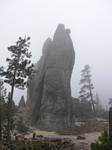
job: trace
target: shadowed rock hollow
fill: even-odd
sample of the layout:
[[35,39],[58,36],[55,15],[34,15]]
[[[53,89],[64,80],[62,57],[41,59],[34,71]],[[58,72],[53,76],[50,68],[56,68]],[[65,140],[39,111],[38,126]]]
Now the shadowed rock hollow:
[[36,71],[34,78],[30,81],[29,82],[30,87],[29,85],[27,96],[27,105],[31,106],[32,108],[32,116],[33,124],[36,125],[41,128],[46,129],[59,129],[68,127],[69,125],[70,116],[71,92],[70,82],[75,58],[75,54],[72,41],[70,37],[70,30],[65,28],[63,24],[59,24],[54,35],[53,40],[49,37],[45,42],[42,51],[42,55],[35,67]]

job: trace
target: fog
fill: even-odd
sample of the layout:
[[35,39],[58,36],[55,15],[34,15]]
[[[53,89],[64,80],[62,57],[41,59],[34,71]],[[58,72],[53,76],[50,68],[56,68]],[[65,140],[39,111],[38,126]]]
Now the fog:
[[[92,81],[95,88],[94,92],[97,92],[105,105],[110,97],[112,97],[112,68],[111,70],[112,61],[112,4],[111,0],[0,0],[0,66],[3,65],[6,67],[5,58],[9,55],[7,51],[7,47],[13,44],[17,41],[19,36],[31,36],[31,45],[30,49],[33,55],[32,60],[35,63],[40,58],[44,41],[50,36],[52,38],[58,24],[61,23],[65,24],[66,28],[71,28],[71,38],[72,38],[76,54],[76,58],[72,78],[72,95],[77,98],[79,90],[80,72],[84,65],[90,64],[91,68],[92,76]],[[17,103],[22,94],[26,93],[23,91],[16,90],[14,98]]]

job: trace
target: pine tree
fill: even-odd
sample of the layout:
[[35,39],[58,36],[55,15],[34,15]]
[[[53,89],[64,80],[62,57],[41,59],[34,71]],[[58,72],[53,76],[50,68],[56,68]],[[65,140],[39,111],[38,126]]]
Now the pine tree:
[[[24,88],[27,84],[27,78],[32,75],[31,74],[33,70],[33,64],[31,64],[31,52],[29,52],[29,48],[30,44],[29,39],[30,41],[30,37],[26,38],[27,37],[23,38],[19,37],[19,40],[15,43],[16,44],[9,47],[8,46],[8,50],[11,54],[10,58],[7,58],[6,60],[8,64],[8,66],[5,70],[2,66],[0,69],[0,75],[4,76],[5,78],[4,82],[5,82],[11,86],[11,92],[9,93],[8,100],[9,114],[11,115],[12,109],[12,105],[14,90],[15,87],[20,89],[24,89]],[[9,116],[8,122],[9,120],[8,126],[9,124],[9,130],[11,130],[11,118],[12,116]]]
[[91,146],[91,150],[112,150],[112,139],[110,139],[107,131],[105,130],[104,130],[101,135],[96,142],[97,143],[92,143]]
[[3,110],[5,102],[6,93],[6,89],[5,89],[3,84],[4,84],[3,80],[0,79],[0,143],[2,140],[2,136],[3,126],[4,112]]
[[20,109],[21,107],[25,107],[26,103],[25,105],[25,101],[24,96],[21,96],[21,98],[19,104]]
[[111,108],[112,106],[112,98],[110,98],[108,103],[110,106]]
[[101,101],[99,96],[97,92],[95,96],[96,105],[100,106],[98,105],[100,105],[100,101]]
[[99,97],[98,93],[96,93],[95,98],[95,108],[97,115],[100,115],[102,113],[103,109],[101,103],[100,97]]
[[79,92],[80,96],[79,94],[79,97],[81,101],[90,101],[91,102],[91,106],[94,113],[95,113],[95,107],[94,102],[95,104],[93,96],[93,91],[94,87],[91,80],[91,75],[90,66],[89,65],[85,65],[83,70],[81,72],[81,78],[80,82],[81,88]]

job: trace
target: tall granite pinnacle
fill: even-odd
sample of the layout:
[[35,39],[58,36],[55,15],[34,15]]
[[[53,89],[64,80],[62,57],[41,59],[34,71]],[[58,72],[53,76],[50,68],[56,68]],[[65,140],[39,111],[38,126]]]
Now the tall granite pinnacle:
[[54,129],[59,129],[68,125],[70,113],[69,106],[71,98],[71,93],[70,82],[75,58],[75,54],[72,41],[70,37],[70,30],[65,28],[63,24],[59,24],[54,35],[53,40],[49,38],[45,41],[42,51],[42,56],[38,62],[36,66],[36,74],[33,80],[29,81],[30,85],[27,93],[28,97],[27,104],[32,106],[32,113],[33,113],[32,117],[34,124],[41,128]]

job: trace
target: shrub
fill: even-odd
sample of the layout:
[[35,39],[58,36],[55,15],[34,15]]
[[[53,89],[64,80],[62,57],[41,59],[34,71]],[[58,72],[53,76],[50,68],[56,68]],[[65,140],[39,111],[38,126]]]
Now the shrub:
[[91,149],[94,150],[112,150],[112,139],[110,139],[107,131],[105,130],[104,130],[100,137],[99,137],[97,142],[96,143],[92,143],[91,145]]

